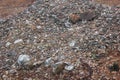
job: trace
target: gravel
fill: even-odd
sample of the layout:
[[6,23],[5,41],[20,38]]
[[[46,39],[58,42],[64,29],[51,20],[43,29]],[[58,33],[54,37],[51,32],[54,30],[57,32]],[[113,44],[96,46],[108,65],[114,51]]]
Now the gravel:
[[[5,20],[0,19],[0,74],[0,79],[5,80],[11,79],[12,80],[49,80],[76,80],[93,80],[112,79],[119,80],[120,76],[120,71],[111,73],[107,66],[116,62],[118,63],[117,67],[120,67],[120,62],[119,58],[120,50],[119,48],[120,44],[120,8],[115,6],[109,6],[95,3],[90,0],[36,0],[30,7],[17,15]],[[84,13],[89,11],[97,13],[97,17],[93,19],[94,16],[88,20],[80,20],[72,24],[69,20],[69,15],[72,13]],[[32,62],[35,66],[31,66],[34,68],[26,69],[18,68],[16,64],[14,68],[12,66],[18,61],[19,64],[21,64],[21,54],[23,58],[23,53],[27,53],[22,61],[29,61],[29,55],[33,59]],[[63,70],[57,73],[53,74],[53,66],[45,66],[45,64],[49,65],[50,63],[54,65],[58,62],[67,62],[72,64],[66,68],[69,70]],[[46,63],[42,65],[41,61]],[[38,66],[39,60],[41,65]],[[66,66],[63,65],[61,69],[62,69]],[[11,52],[15,52],[12,55]],[[100,58],[99,55],[103,55]],[[49,61],[52,59],[53,62]]]

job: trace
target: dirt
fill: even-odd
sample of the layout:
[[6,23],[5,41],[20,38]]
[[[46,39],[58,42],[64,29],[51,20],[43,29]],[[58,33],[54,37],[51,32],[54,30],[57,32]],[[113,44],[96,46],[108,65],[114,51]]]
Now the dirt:
[[0,0],[0,18],[6,18],[21,12],[26,9],[29,5],[33,3],[34,0]]
[[120,0],[95,0],[96,2],[108,5],[113,6],[120,5]]

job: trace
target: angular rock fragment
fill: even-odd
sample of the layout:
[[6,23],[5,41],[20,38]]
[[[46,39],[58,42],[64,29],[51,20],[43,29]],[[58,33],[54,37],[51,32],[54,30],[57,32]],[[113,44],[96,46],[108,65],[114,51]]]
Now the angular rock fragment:
[[70,47],[74,47],[76,43],[75,39],[74,41],[73,39],[72,41],[68,43]]
[[44,62],[46,67],[50,66],[52,63],[52,58],[49,58],[44,61],[46,62]]
[[54,64],[53,67],[53,72],[54,74],[58,74],[62,73],[65,68],[65,67],[67,64],[62,62],[58,62]]
[[80,15],[77,13],[73,13],[69,15],[69,21],[74,24],[80,20]]
[[120,68],[118,64],[116,63],[112,64],[112,65],[108,67],[110,71],[119,71]]
[[24,65],[22,66],[26,65],[29,65],[31,60],[29,55],[24,54],[20,54],[22,55],[19,55],[17,62],[20,66]]
[[7,42],[5,46],[8,47],[13,43]]
[[90,11],[92,12],[89,11],[88,12],[78,13],[73,13],[69,15],[69,21],[74,24],[78,22],[79,21],[85,20],[86,21],[91,21],[95,19],[98,15],[98,14],[93,11],[94,12]]
[[14,41],[14,44],[20,43],[24,41],[22,39],[18,39]]
[[74,69],[74,66],[72,65],[66,65],[65,67],[65,71],[66,70],[70,71]]
[[40,67],[38,66],[42,65],[43,61],[36,61],[38,62],[34,62],[32,67]]
[[80,20],[85,20],[90,21],[94,20],[97,16],[98,15],[94,12],[84,12],[80,14]]

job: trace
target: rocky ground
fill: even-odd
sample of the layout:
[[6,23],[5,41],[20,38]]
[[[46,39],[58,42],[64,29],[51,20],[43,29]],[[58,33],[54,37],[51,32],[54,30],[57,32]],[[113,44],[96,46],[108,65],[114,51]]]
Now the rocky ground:
[[36,0],[34,3],[22,12],[8,19],[0,19],[0,76],[0,80],[119,80],[120,78],[120,69],[119,71],[120,65],[120,5],[114,6],[110,6],[93,2],[92,0]]

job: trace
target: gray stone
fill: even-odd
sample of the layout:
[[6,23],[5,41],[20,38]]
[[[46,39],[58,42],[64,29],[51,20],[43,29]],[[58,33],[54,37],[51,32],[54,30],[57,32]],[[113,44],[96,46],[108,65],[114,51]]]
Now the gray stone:
[[25,54],[20,54],[22,55],[19,55],[17,62],[19,65],[25,65],[29,64],[31,59],[30,60],[30,56]]

